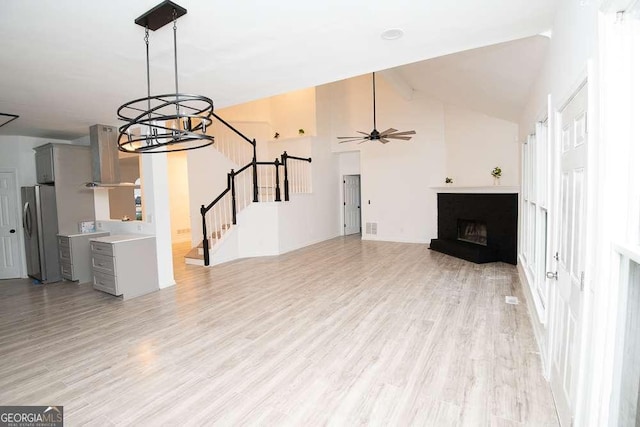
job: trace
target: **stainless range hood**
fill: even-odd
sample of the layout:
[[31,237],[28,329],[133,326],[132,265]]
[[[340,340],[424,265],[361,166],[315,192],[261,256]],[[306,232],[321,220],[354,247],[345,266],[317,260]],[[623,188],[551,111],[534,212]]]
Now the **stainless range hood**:
[[119,152],[117,148],[117,128],[112,126],[96,124],[90,127],[90,144],[92,155],[92,161],[93,181],[85,185],[90,188],[105,188],[128,187],[139,188],[139,186],[129,182],[121,182],[120,177]]

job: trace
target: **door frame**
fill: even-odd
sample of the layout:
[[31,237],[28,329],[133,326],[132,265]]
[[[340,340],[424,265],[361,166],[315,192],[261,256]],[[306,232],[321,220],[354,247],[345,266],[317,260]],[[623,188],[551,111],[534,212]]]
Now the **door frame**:
[[18,170],[15,168],[0,167],[0,172],[13,174],[14,178],[15,201],[16,210],[14,213],[17,219],[18,241],[18,258],[17,262],[19,263],[19,278],[26,278],[26,271],[23,234],[23,228],[21,220],[22,216],[20,194],[20,184],[18,181]]

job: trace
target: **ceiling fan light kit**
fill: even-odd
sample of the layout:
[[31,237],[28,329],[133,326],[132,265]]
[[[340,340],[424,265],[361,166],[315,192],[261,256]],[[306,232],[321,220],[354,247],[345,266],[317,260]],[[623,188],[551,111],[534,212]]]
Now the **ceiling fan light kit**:
[[[159,4],[136,19],[135,23],[145,28],[146,61],[147,73],[147,97],[135,99],[120,106],[117,111],[118,118],[126,123],[119,128],[118,149],[125,152],[144,153],[163,153],[188,150],[205,147],[214,142],[214,136],[206,134],[207,127],[212,124],[213,110],[213,101],[205,96],[180,93],[178,89],[177,50],[177,19],[187,13],[186,9],[168,0]],[[151,96],[149,62],[149,30],[154,31],[173,21],[175,93]]]
[[339,143],[356,142],[360,144],[367,141],[379,141],[383,144],[388,143],[390,139],[405,140],[410,140],[412,135],[416,133],[414,130],[406,131],[401,132],[393,128],[390,128],[382,132],[379,132],[376,127],[376,98],[375,75],[375,71],[372,75],[373,97],[373,121],[374,129],[369,133],[358,131],[356,132],[365,136],[352,136],[338,137]]

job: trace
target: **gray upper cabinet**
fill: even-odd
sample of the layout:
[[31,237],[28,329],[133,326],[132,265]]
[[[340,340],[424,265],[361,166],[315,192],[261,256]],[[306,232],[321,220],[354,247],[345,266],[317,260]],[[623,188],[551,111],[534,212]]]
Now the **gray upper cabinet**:
[[72,234],[78,232],[78,222],[95,219],[93,191],[84,185],[92,180],[91,152],[90,147],[86,146],[67,144],[46,144],[35,148],[36,172],[39,184],[54,184],[55,188],[58,222],[58,233],[63,234]]
[[35,154],[36,167],[37,183],[44,184],[54,183],[54,161],[53,144],[47,144],[35,149],[36,153]]

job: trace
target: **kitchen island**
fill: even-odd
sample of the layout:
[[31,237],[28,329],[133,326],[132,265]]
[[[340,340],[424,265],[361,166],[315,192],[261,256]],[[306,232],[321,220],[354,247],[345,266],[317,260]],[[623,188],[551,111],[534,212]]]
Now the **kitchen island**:
[[90,240],[92,262],[93,280],[93,288],[117,296],[122,296],[125,300],[159,290],[159,285],[157,269],[156,243],[155,236],[136,234],[122,234],[95,238]]

